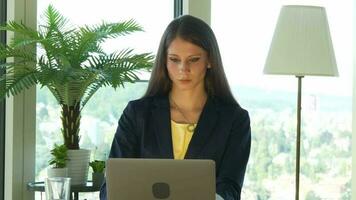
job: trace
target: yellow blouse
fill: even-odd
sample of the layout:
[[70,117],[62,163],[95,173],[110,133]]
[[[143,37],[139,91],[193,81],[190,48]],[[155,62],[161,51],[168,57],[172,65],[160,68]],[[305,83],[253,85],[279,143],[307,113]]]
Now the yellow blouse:
[[[188,131],[188,128],[189,124],[183,124],[177,123],[172,120],[171,121],[172,139],[173,147],[174,159],[184,159],[184,157],[188,148],[190,142],[194,132],[192,131]],[[194,124],[194,129],[196,126],[196,124]]]

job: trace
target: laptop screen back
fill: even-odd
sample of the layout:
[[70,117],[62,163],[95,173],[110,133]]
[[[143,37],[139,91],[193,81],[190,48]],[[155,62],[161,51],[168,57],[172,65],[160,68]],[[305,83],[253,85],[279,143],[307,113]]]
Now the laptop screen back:
[[215,163],[211,160],[184,160],[162,159],[136,159],[110,158],[107,162],[106,172],[107,192],[108,200],[130,200],[169,199],[178,200],[182,199],[187,200],[195,200],[199,199],[210,200],[215,200]]

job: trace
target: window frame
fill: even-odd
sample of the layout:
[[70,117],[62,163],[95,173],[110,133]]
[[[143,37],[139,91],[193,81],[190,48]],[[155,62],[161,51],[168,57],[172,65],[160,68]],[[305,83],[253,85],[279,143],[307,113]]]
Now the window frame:
[[[0,198],[3,199],[4,197],[4,178],[5,158],[5,104],[6,104],[5,100],[0,100]],[[0,24],[3,24],[6,20],[7,0],[0,0]],[[6,44],[6,34],[3,30],[0,34],[0,43],[2,44]],[[5,71],[0,71],[0,77],[4,72]],[[2,60],[0,62],[1,64],[5,62],[6,61]]]
[[183,0],[174,0],[174,18],[176,18],[182,15],[183,13]]
[[[4,191],[4,199],[13,199],[34,200],[34,192],[27,191],[27,183],[34,179],[35,167],[35,149],[36,107],[36,95],[35,86],[17,95],[6,98],[5,117],[5,156]],[[6,8],[6,19],[8,20],[20,22],[35,29],[37,20],[36,10],[37,4],[37,0],[13,0],[11,1],[7,1]],[[6,32],[7,44],[14,34],[10,32]]]
[[182,9],[183,14],[186,14],[194,16],[199,18],[206,22],[206,23],[210,25],[211,23],[211,0],[182,0]]
[[[21,192],[25,191],[21,189],[8,191],[4,190],[4,177],[6,173],[4,174],[5,161],[4,156],[5,150],[4,143],[5,135],[8,136],[8,131],[4,132],[5,110],[7,110],[6,115],[7,116],[14,116],[14,118],[22,116],[7,107],[14,107],[13,102],[7,103],[6,101],[6,109],[5,109],[5,101],[2,102],[0,102],[0,185],[1,183],[0,191],[0,196],[7,192],[11,193]],[[208,23],[210,24],[210,0],[174,0],[174,17],[177,17],[182,14],[189,14],[208,19]],[[12,1],[0,0],[0,6],[6,5],[0,8],[0,14],[7,16],[9,13],[3,12],[9,9],[9,3],[13,7],[22,7],[22,5],[18,6],[18,2],[23,0],[16,0]],[[32,103],[28,103],[28,101],[33,102],[36,97],[32,95],[26,95],[22,101],[23,106],[32,112],[35,112],[36,107]],[[356,56],[354,53],[353,76],[353,102],[356,102]],[[356,104],[353,104],[353,136],[352,143],[356,145]],[[17,8],[15,12],[21,15],[25,15],[24,13],[35,14],[35,9],[33,5],[29,8],[25,6],[25,9]],[[356,196],[356,167],[352,167],[352,196]],[[26,146],[31,145],[25,138],[26,144],[22,143],[22,147],[18,146],[16,147],[21,151],[26,152]],[[353,148],[352,153],[353,163],[356,163],[356,148]],[[26,155],[35,155],[35,149],[30,148],[30,152],[27,151]],[[22,162],[21,170],[23,171],[28,165],[26,162]],[[21,121],[22,124],[18,124],[18,126],[26,127],[26,119]],[[36,0],[32,0],[26,4],[37,5]],[[36,19],[32,18],[25,22],[36,23]],[[356,52],[356,39],[353,39],[354,52]],[[10,182],[19,182],[12,176]],[[354,33],[356,33],[356,19],[354,21]],[[34,171],[31,166],[30,172],[26,172],[34,175]],[[353,0],[354,4],[354,10],[356,10],[356,0]],[[8,120],[8,117],[6,117],[6,124],[8,124],[8,121],[12,121],[12,119]],[[10,141],[12,146],[17,144],[16,142]],[[12,163],[12,160],[8,160],[5,165],[10,162]],[[356,14],[354,11],[354,20],[356,18]],[[201,13],[206,16],[201,17]],[[12,155],[9,159],[14,159]],[[10,170],[11,174],[15,170]],[[5,130],[9,129],[7,125]],[[7,5],[3,3],[7,1]],[[10,14],[12,11],[10,8]],[[32,134],[31,137],[35,137]]]
[[[355,56],[356,50],[356,39],[355,35],[356,31],[356,12],[355,14],[356,8],[356,0],[353,0],[353,35],[354,37],[352,43],[353,41],[353,74],[352,81],[353,87],[352,92],[353,90],[352,99],[353,97],[352,103],[353,101],[352,110],[352,145],[353,147],[356,143],[356,93],[356,54]],[[351,192],[351,196],[356,199],[356,148],[352,148],[352,165]]]

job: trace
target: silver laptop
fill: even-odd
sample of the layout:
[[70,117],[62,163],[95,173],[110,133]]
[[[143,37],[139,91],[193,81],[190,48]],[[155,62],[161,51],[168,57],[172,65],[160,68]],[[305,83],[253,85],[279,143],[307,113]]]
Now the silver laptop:
[[153,200],[158,199],[181,200],[215,200],[215,162],[211,160],[184,160],[162,159],[134,159],[112,158],[107,161],[106,171],[107,195],[108,200]]

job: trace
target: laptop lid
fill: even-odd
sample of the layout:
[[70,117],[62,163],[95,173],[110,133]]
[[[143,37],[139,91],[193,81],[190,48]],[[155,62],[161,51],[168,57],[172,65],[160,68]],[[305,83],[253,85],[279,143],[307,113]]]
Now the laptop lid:
[[215,200],[215,162],[211,160],[185,160],[163,159],[137,159],[115,158],[110,158],[107,162],[106,170],[107,196],[108,200],[149,200],[153,199],[194,200],[200,199],[209,200]]

